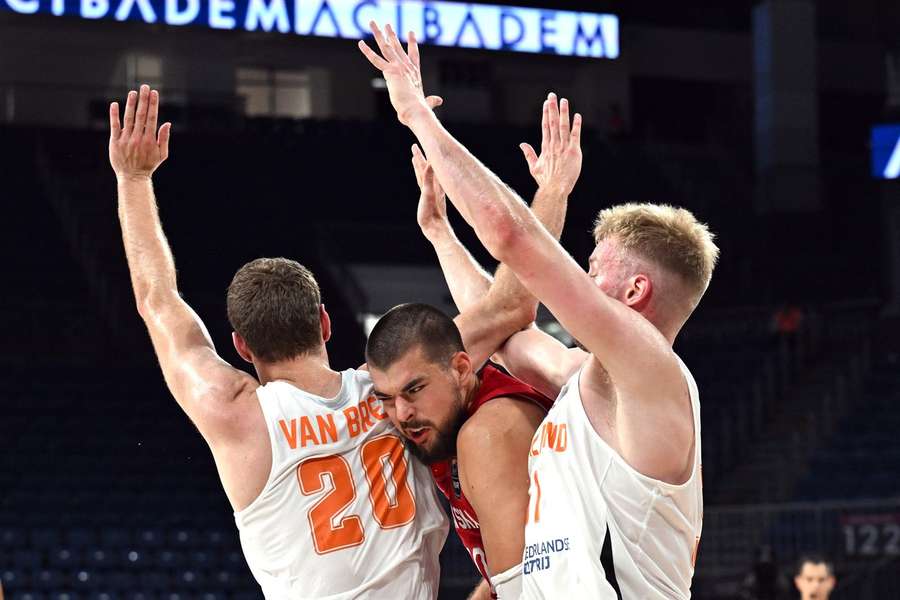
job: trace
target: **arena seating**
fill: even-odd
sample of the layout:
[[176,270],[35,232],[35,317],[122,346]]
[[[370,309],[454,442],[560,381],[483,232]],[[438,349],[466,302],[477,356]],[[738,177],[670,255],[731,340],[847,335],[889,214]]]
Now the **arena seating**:
[[798,488],[797,499],[806,501],[821,500],[879,498],[900,498],[900,438],[897,434],[900,429],[900,370],[897,356],[893,355],[878,365],[868,380],[864,395],[855,402],[850,414],[831,438],[811,460],[807,476]]

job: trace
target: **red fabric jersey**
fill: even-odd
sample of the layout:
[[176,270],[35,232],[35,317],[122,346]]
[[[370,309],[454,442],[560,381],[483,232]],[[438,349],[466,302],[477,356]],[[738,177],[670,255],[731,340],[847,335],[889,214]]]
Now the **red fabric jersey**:
[[[456,456],[431,465],[432,474],[437,485],[449,502],[453,521],[457,534],[469,553],[480,573],[490,583],[485,552],[483,544],[477,514],[464,495],[459,481]],[[468,408],[468,417],[472,416],[482,406],[491,400],[500,397],[509,397],[537,404],[547,412],[554,402],[530,386],[516,379],[491,364],[487,364],[479,374],[481,383],[476,395]]]

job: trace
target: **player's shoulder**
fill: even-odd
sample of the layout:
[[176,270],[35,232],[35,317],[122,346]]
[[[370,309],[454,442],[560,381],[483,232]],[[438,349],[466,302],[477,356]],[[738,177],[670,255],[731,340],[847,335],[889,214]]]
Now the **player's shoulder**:
[[481,445],[498,443],[502,444],[510,436],[518,435],[522,432],[528,432],[529,437],[546,415],[546,410],[532,402],[513,395],[495,397],[481,405],[465,422],[460,430],[458,439],[464,444],[471,443]]
[[372,387],[372,380],[371,375],[365,365],[361,368],[350,368],[342,372],[350,381],[362,387]]

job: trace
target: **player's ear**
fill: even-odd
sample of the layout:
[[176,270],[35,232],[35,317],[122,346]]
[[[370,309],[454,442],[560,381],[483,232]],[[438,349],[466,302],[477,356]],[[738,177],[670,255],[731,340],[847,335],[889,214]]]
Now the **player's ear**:
[[466,380],[473,370],[471,359],[467,353],[463,351],[460,351],[455,353],[451,359],[451,368],[456,375],[459,383],[461,383]]
[[654,291],[652,282],[648,276],[644,274],[638,274],[631,277],[629,281],[630,284],[625,294],[625,304],[630,307],[638,311],[643,310],[649,303]]
[[320,309],[320,323],[322,335],[323,342],[328,342],[330,339],[332,331],[331,330],[331,324],[330,317],[325,308],[325,304],[320,304],[319,311]]
[[232,334],[232,338],[233,344],[239,356],[249,363],[253,364],[253,358],[252,353],[247,345],[245,340],[238,333],[233,331]]

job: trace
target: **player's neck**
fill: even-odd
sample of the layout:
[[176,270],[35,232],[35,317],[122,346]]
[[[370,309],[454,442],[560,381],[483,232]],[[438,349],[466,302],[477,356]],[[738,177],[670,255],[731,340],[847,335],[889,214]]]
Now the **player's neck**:
[[255,364],[260,383],[264,385],[273,381],[284,381],[304,391],[323,397],[332,397],[340,391],[341,383],[340,374],[331,369],[327,354],[323,348],[320,352],[312,353],[286,360],[272,363]]
[[464,387],[463,394],[465,401],[464,405],[467,411],[477,394],[481,383],[479,376],[473,373]]

